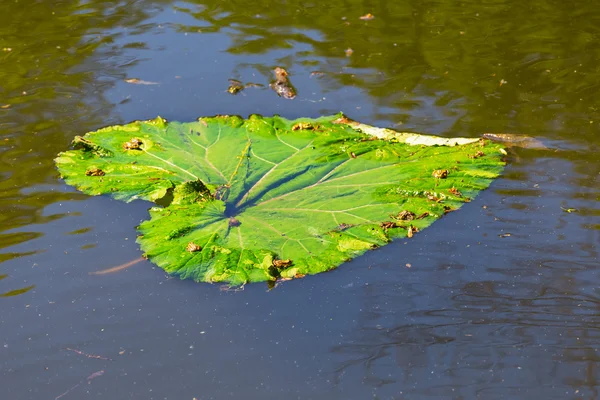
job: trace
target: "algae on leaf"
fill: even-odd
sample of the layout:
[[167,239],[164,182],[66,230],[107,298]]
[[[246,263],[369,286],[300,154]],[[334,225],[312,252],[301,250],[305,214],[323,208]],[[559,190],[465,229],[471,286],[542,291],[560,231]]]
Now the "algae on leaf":
[[150,219],[140,224],[138,242],[148,258],[167,272],[198,281],[242,283],[297,277],[327,271],[369,250],[386,244],[394,238],[410,236],[426,227],[446,213],[458,208],[488,186],[504,167],[500,145],[482,139],[448,138],[402,133],[357,123],[339,114],[315,119],[288,120],[277,116],[269,118],[253,115],[246,119],[235,116],[204,117],[190,123],[168,122],[161,118],[105,128],[74,139],[74,149],[60,154],[56,159],[58,169],[67,183],[88,194],[107,194],[124,201],[142,199],[169,205],[150,208]]

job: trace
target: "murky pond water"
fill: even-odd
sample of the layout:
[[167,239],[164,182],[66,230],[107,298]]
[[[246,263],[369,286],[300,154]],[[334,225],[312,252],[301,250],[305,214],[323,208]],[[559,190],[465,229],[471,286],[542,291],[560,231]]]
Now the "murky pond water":
[[[444,398],[463,399],[598,398],[600,389],[600,276],[599,272],[600,192],[600,7],[595,2],[521,1],[280,2],[254,1],[128,1],[3,1],[0,18],[0,386],[1,399],[221,399]],[[112,274],[89,274],[139,258],[135,226],[147,217],[148,202],[121,203],[108,198],[83,196],[60,181],[51,159],[77,135],[111,124],[157,117],[186,121],[202,115],[256,113],[294,117],[330,114],[341,111],[365,123],[439,135],[477,137],[486,132],[520,133],[538,137],[549,149],[517,149],[504,175],[470,204],[411,239],[398,241],[353,261],[332,272],[286,283],[269,292],[263,284],[247,285],[243,291],[221,291],[219,286],[172,279],[146,261]],[[280,98],[268,88],[248,88],[236,96],[227,93],[228,79],[268,84],[275,66],[286,67],[299,93],[293,101]],[[370,12],[375,19],[359,19]]]

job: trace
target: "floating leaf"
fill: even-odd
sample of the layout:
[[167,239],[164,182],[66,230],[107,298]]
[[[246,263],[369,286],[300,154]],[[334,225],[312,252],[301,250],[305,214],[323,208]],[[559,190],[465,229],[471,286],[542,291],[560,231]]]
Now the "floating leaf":
[[254,115],[245,120],[236,116],[207,117],[191,123],[167,122],[161,118],[105,128],[74,139],[75,149],[61,153],[55,161],[66,182],[91,195],[107,194],[124,201],[143,199],[163,204],[150,209],[151,218],[140,225],[138,241],[150,260],[168,272],[185,278],[210,282],[224,281],[232,284],[299,277],[326,271],[369,250],[389,243],[393,238],[412,236],[448,212],[458,208],[488,186],[503,169],[501,145],[479,139],[445,138],[398,132],[358,123],[339,114],[334,116],[290,121],[277,116],[269,118]]

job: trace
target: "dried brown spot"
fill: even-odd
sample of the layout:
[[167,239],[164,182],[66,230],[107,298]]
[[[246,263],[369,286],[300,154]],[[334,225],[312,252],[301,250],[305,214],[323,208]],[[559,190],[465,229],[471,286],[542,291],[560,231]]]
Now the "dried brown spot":
[[462,193],[457,189],[454,187],[453,186],[450,190],[449,188],[449,192],[454,195],[460,197],[462,197]]
[[355,225],[350,224],[342,223],[337,227],[338,232],[339,231],[343,231],[350,228]]
[[433,177],[437,179],[446,179],[448,176],[448,170],[443,170],[439,169],[441,170],[434,170],[432,174]]
[[469,158],[474,159],[475,159],[485,156],[485,155],[486,154],[481,151],[476,151],[478,152],[472,155],[469,155]]
[[294,263],[293,262],[291,259],[281,260],[277,259],[272,261],[272,263],[274,267],[279,268],[285,268],[290,266]]
[[233,217],[230,217],[228,224],[229,224],[229,227],[236,227],[241,225],[241,222],[237,219]]
[[417,219],[422,219],[429,216],[429,213],[428,212],[424,212],[424,213],[418,216]]
[[388,222],[383,222],[379,225],[385,230],[398,227],[398,225],[396,222],[392,221],[386,221]]
[[316,128],[315,126],[310,123],[300,122],[301,123],[297,123],[292,126],[292,131],[303,130],[315,130]]
[[394,217],[399,220],[404,220],[409,221],[414,219],[416,215],[412,212],[407,210],[403,210],[396,216]]
[[352,158],[356,158],[357,157],[355,153],[353,152],[350,153],[350,154]]
[[129,141],[123,144],[123,148],[127,150],[140,150],[143,144],[142,140],[138,138],[133,138]]
[[85,175],[88,176],[104,176],[105,174],[106,173],[102,170],[98,168],[91,168],[87,170],[86,169]]
[[186,248],[186,251],[191,252],[189,253],[197,252],[202,250],[202,247],[198,245],[193,242],[189,242]]

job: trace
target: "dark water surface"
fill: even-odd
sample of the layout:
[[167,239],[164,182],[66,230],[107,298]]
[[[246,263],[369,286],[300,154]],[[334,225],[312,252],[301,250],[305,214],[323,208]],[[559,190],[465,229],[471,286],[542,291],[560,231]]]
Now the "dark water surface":
[[[600,239],[600,5],[593,1],[335,1],[331,2],[206,1],[60,1],[4,0],[0,6],[0,400],[9,399],[73,399],[463,399],[600,398],[600,282],[598,250]],[[365,123],[439,135],[477,137],[484,132],[512,132],[535,136],[549,146],[549,150],[518,149],[504,175],[470,204],[410,240],[398,241],[357,259],[332,272],[286,283],[269,292],[264,284],[247,285],[241,292],[221,291],[219,286],[170,279],[146,261],[114,274],[89,275],[140,257],[134,226],[147,217],[148,202],[126,203],[80,194],[60,181],[51,159],[77,135],[107,125],[157,117],[186,121],[202,115],[259,113],[314,117],[340,111]],[[295,100],[280,99],[269,89],[250,88],[235,97],[226,92],[229,78],[267,84],[276,65],[287,69],[299,95]],[[134,78],[159,84],[138,86],[124,81]],[[368,12],[376,17],[368,22],[358,18]]]

